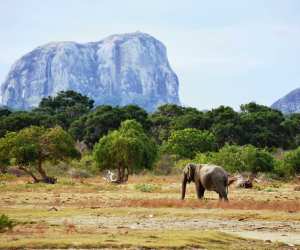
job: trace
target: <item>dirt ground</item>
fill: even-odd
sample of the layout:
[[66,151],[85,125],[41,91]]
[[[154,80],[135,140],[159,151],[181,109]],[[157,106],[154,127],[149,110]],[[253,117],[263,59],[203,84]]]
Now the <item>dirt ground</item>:
[[231,187],[229,191],[229,203],[219,203],[215,192],[207,192],[203,201],[196,200],[193,185],[189,186],[187,198],[184,202],[180,200],[180,176],[165,177],[145,176],[135,176],[129,180],[129,184],[119,185],[106,183],[101,177],[80,180],[62,178],[56,185],[36,184],[28,184],[29,179],[23,178],[0,181],[0,214],[5,214],[19,223],[12,231],[0,233],[0,249],[59,248],[175,248],[212,249],[300,249],[300,191],[294,191],[295,186],[300,184],[295,182],[285,183],[266,181],[256,184],[253,189],[238,189]]

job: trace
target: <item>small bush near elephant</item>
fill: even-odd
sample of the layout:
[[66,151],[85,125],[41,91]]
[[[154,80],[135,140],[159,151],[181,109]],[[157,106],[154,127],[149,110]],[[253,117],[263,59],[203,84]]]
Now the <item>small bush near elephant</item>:
[[196,155],[195,162],[200,163],[210,163],[222,166],[230,173],[239,172],[249,172],[253,173],[264,172],[270,172],[274,170],[275,160],[271,153],[264,149],[260,149],[255,147],[251,145],[240,146],[227,144],[217,152],[201,153]]
[[3,214],[0,217],[0,232],[4,232],[8,230],[10,230],[17,224],[7,216]]

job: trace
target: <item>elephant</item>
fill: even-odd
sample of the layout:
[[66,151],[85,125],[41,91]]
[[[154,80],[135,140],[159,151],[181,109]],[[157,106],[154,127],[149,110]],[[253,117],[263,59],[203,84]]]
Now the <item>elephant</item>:
[[228,192],[228,174],[222,167],[214,165],[204,164],[196,164],[190,163],[185,166],[183,171],[182,188],[182,194],[181,199],[184,200],[186,191],[186,184],[191,182],[195,182],[196,191],[198,199],[203,199],[205,190],[214,191],[219,194],[219,200],[229,201],[227,196]]

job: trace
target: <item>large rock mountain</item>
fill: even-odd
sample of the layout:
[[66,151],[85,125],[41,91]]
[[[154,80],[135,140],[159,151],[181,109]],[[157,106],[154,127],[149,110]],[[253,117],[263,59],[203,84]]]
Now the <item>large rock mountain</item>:
[[38,106],[41,98],[54,95],[58,92],[64,90],[73,90],[88,96],[93,99],[97,105],[104,104],[118,105],[137,104],[152,112],[156,107],[165,103],[179,104],[178,87],[178,80],[176,74],[172,71],[167,58],[165,46],[159,41],[145,33],[136,32],[122,35],[113,35],[100,41],[83,44],[72,42],[57,42],[38,47],[21,58],[14,64],[1,88],[0,102],[4,105],[16,109],[28,109]]
[[300,113],[300,88],[299,88],[292,91],[288,94],[274,103],[271,107],[275,109],[279,110],[284,113],[288,114],[289,113]]

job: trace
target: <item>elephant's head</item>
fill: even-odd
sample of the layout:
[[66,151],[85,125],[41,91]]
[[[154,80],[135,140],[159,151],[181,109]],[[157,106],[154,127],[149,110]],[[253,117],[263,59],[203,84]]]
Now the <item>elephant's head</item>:
[[182,201],[185,197],[186,187],[186,184],[192,182],[190,181],[194,181],[195,177],[196,165],[191,163],[188,163],[183,170],[182,188]]

